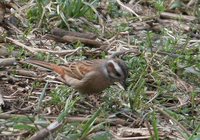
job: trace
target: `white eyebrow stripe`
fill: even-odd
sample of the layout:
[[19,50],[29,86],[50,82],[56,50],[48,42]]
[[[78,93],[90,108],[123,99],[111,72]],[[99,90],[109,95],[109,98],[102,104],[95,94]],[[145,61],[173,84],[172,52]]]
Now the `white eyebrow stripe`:
[[109,61],[112,63],[113,63],[115,70],[121,74],[123,74],[121,67],[115,62],[112,60]]

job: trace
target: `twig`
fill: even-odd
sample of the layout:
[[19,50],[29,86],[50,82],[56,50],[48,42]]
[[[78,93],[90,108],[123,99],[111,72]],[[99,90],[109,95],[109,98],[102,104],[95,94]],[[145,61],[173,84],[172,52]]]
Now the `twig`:
[[27,46],[18,41],[13,39],[9,37],[7,37],[5,38],[14,44],[23,48],[29,51],[34,54],[36,53],[33,48]]
[[172,19],[180,19],[190,22],[196,19],[197,18],[193,16],[189,16],[177,14],[167,12],[163,12],[160,14],[161,18]]
[[50,134],[54,132],[63,125],[62,124],[62,123],[57,122],[59,121],[55,121],[48,126],[48,127],[43,129],[39,131],[30,138],[30,140],[42,140],[48,136]]
[[14,70],[9,70],[9,72],[16,73],[14,74],[25,76],[32,77],[36,77],[37,76],[36,72],[28,70],[18,69]]
[[67,36],[63,36],[63,39],[71,43],[79,41],[84,44],[89,45],[96,47],[99,47],[104,44],[101,42],[89,39],[77,37],[69,36],[65,35]]
[[[99,123],[103,121],[107,122],[108,124],[119,125],[124,125],[128,123],[128,122],[122,119],[116,118],[110,119],[98,118],[96,121],[96,123]],[[66,117],[65,122],[65,123],[78,122],[85,122],[91,119],[92,118],[80,117],[75,117],[71,116],[73,117]],[[2,113],[1,115],[0,113],[0,119],[8,119],[18,117],[24,117],[25,115],[13,114]],[[47,116],[43,116],[47,119],[51,119],[55,120],[56,118],[57,117]],[[34,116],[31,115],[26,115],[27,116],[31,118]]]
[[37,52],[49,53],[63,55],[70,53],[73,53],[77,51],[78,50],[80,49],[69,50],[65,50],[57,51],[45,49],[34,48],[30,46],[30,47],[27,46],[18,41],[8,37],[5,38],[7,39],[12,42],[12,43],[25,49],[29,51],[34,54],[39,53]]
[[190,0],[187,5],[187,7],[189,7],[195,4],[196,2],[197,4],[197,0]]
[[158,92],[155,92],[155,95],[147,102],[144,104],[149,104],[150,103],[159,96]]
[[[1,133],[0,136],[2,139],[6,137],[8,137],[8,139],[12,137],[22,136],[24,135],[28,135],[29,134],[28,131],[17,133],[16,134],[11,131],[10,133]],[[19,138],[17,140],[21,138],[17,137]]]
[[49,34],[48,34],[44,36],[46,39],[51,39],[57,42],[66,43],[74,43],[80,41],[80,42],[89,46],[95,47],[97,48],[103,45],[103,44],[102,42],[90,39],[78,37],[74,36],[66,35],[62,37],[57,36]]
[[153,107],[157,109],[157,110],[168,118],[174,121],[189,137],[191,134],[188,130],[187,132],[187,130],[184,126],[171,116],[162,108],[155,106]]
[[144,122],[144,123],[147,128],[152,139],[155,140],[154,135],[150,126],[150,123],[147,121]]
[[141,136],[127,137],[121,137],[114,133],[115,132],[110,131],[110,132],[114,138],[116,140],[145,140],[150,138],[150,136]]
[[[65,122],[64,124],[63,122],[59,123],[58,121],[55,121],[48,126],[48,127],[43,129],[39,131],[30,138],[30,140],[41,140],[45,138],[50,134],[54,132],[63,125],[67,122],[72,121],[72,122],[79,121],[84,122],[89,120],[91,118],[77,117],[68,117]],[[120,119],[120,121],[119,120],[119,119],[107,119],[105,121],[106,122],[117,124],[120,124],[116,122],[118,122],[121,122],[122,120]],[[95,122],[98,123],[104,121],[104,118],[103,120],[101,119],[99,119]],[[125,121],[123,120],[123,124]]]
[[116,52],[112,54],[109,58],[113,58],[118,57],[121,55],[126,55],[132,53],[135,55],[133,56],[138,56],[142,53],[139,52],[139,49],[135,48],[137,49],[131,49],[123,51]]
[[0,67],[5,66],[10,66],[16,63],[16,59],[14,58],[7,58],[3,59],[0,59]]
[[185,24],[182,22],[175,20],[171,20],[165,19],[167,20],[160,19],[156,20],[163,26],[166,27],[166,25],[169,26],[169,25],[174,28],[175,27],[179,29],[181,29],[185,31],[190,31],[191,29],[191,27],[189,25]]
[[81,38],[92,39],[96,39],[96,35],[92,33],[84,33],[76,32],[66,31],[62,29],[59,28],[55,28],[51,30],[51,34],[55,35],[56,36],[62,37],[66,35],[71,36],[80,37]]
[[5,21],[5,25],[6,23],[9,27],[10,25],[11,30],[15,32],[17,34],[21,34],[22,36],[23,32],[20,30],[14,25],[8,21]]
[[0,106],[3,105],[4,105],[4,101],[1,93],[1,88],[0,91]]
[[132,13],[141,21],[142,21],[142,20],[138,14],[130,8],[124,5],[120,0],[116,0],[119,5],[128,11]]

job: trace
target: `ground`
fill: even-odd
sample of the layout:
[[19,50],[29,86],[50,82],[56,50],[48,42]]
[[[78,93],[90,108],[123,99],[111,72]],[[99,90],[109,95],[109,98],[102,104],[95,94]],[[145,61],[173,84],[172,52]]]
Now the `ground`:
[[[4,1],[0,2],[0,100],[1,107],[0,114],[0,139],[29,139],[33,140],[40,139],[91,139],[95,140],[126,139],[173,139],[181,140],[185,139],[196,140],[200,138],[200,109],[199,105],[200,101],[200,52],[199,54],[200,46],[200,5],[197,0],[173,1],[175,0],[143,1],[109,1],[105,0],[97,1],[82,1],[76,0],[61,2],[63,1],[56,2],[52,0],[37,1],[20,0],[16,1]],[[88,95],[83,95],[64,84],[56,73],[43,68],[31,65],[26,63],[26,59],[35,59],[49,62],[59,64],[80,60],[107,59],[113,57],[122,58],[127,65],[129,70],[129,76],[127,80],[128,87],[126,91],[116,84],[98,94]]]

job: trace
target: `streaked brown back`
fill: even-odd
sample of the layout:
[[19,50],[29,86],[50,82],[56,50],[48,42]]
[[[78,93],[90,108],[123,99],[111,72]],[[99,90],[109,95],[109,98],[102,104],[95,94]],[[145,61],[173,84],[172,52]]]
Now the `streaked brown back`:
[[95,70],[98,67],[106,61],[104,60],[89,60],[91,61],[85,60],[87,61],[80,61],[72,62],[65,64],[61,64],[60,66],[64,69],[65,73],[71,77],[81,80],[84,76],[85,75],[91,71]]

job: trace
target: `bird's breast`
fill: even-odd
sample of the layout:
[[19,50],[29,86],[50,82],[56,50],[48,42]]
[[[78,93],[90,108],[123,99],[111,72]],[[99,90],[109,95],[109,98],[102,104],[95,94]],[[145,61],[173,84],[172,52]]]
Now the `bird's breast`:
[[93,94],[102,92],[103,90],[107,88],[112,84],[105,76],[99,75],[98,74],[96,75],[89,76],[89,78],[84,79],[83,84],[81,86],[77,87],[77,90],[82,93],[85,94]]

